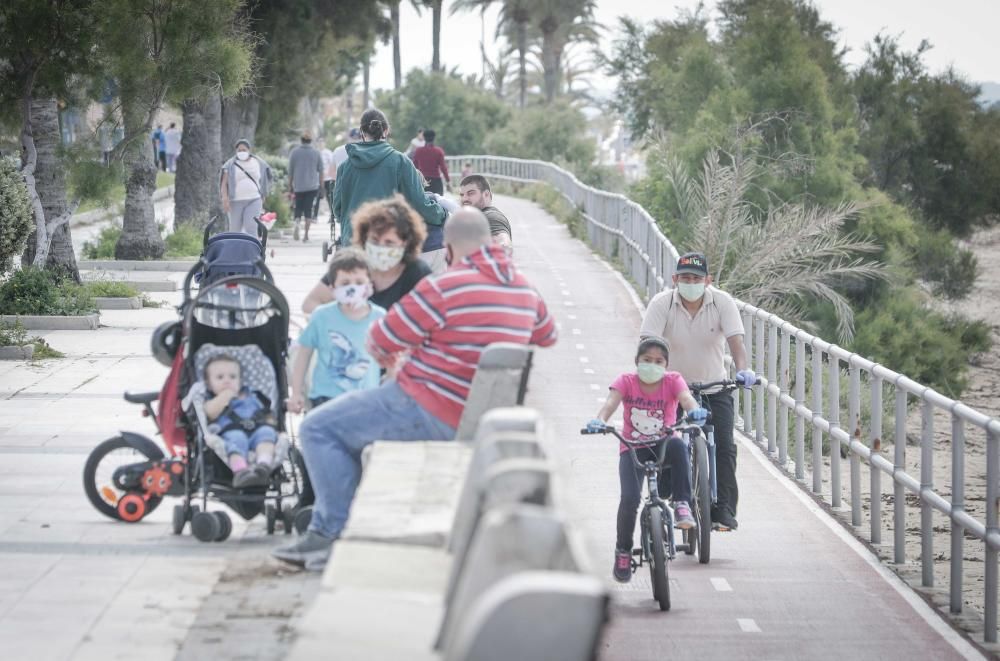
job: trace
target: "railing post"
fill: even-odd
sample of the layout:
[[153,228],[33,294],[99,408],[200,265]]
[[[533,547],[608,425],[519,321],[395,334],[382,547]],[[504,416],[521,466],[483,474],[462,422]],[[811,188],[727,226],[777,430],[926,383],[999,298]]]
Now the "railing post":
[[[952,414],[952,514],[964,511],[964,486],[965,467],[964,463],[965,447],[964,424],[960,416]],[[964,530],[953,518],[950,523],[951,528],[950,571],[950,610],[953,614],[962,612],[963,563],[964,558],[963,541]]]
[[813,492],[819,494],[822,490],[822,432],[815,419],[822,416],[822,407],[823,403],[822,392],[823,375],[822,362],[822,352],[813,345],[812,350],[812,410],[813,418],[812,423],[813,427],[812,438],[812,470]]
[[[998,524],[998,504],[1000,472],[998,465],[1000,458],[1000,438],[991,430],[987,431],[987,465],[986,504],[986,540],[1000,531]],[[985,541],[985,569],[984,640],[988,643],[997,643],[998,553]]]
[[[752,414],[751,401],[753,389],[749,388],[745,388],[740,390],[740,395],[743,406],[743,430],[745,434],[749,435],[752,429]],[[748,359],[748,365],[754,365],[752,352],[754,347],[753,340],[753,316],[748,312],[744,311],[742,316],[745,334],[744,335],[744,343],[746,351],[749,354]]]
[[[907,392],[896,384],[895,389],[895,421],[894,444],[894,475],[901,472],[905,472],[906,434],[907,400]],[[894,479],[894,501],[893,523],[894,545],[894,562],[900,565],[906,562],[905,540],[906,530],[906,497],[905,487],[898,481]]]
[[828,419],[830,426],[830,436],[829,441],[831,472],[831,505],[834,509],[841,507],[842,496],[840,443],[835,436],[835,431],[840,429],[840,361],[832,351],[828,354],[828,389]]
[[[873,455],[880,453],[883,418],[883,379],[879,376],[872,374],[871,387],[870,449]],[[881,483],[881,470],[869,464],[871,498],[870,503],[870,538],[873,545],[882,544],[882,524],[881,501],[882,494]]]
[[[755,341],[754,369],[757,374],[764,374],[765,366],[765,322],[759,315],[755,320],[754,342]],[[765,393],[756,393],[754,402],[755,416],[754,424],[755,430],[755,441],[759,447],[763,444],[764,436],[764,424],[765,426],[764,413]]]
[[[782,329],[781,342],[779,375],[780,379],[779,390],[781,394],[790,394],[790,358],[791,348],[790,341],[791,337],[787,330]],[[784,469],[788,463],[788,409],[782,404],[780,396],[776,399],[779,413],[778,425],[779,423],[778,435],[779,443],[778,447],[779,457],[779,462]]]
[[[849,382],[849,395],[850,439],[859,441],[862,437],[860,415],[860,368],[851,364]],[[852,519],[852,526],[862,526],[862,512],[860,456],[851,450],[848,445],[850,472]]]
[[[805,370],[807,360],[804,340],[800,337],[796,337],[795,365],[796,369],[795,384],[795,400],[797,405],[805,405],[806,369]],[[796,441],[795,446],[795,476],[798,481],[804,479],[805,461],[805,419],[796,411],[794,416]]]
[[767,402],[768,406],[767,415],[767,442],[769,454],[774,454],[777,449],[777,414],[778,396],[774,394],[774,389],[780,387],[777,372],[778,329],[770,318],[768,324],[767,371]]
[[921,553],[922,587],[933,587],[934,583],[933,550],[933,508],[924,498],[924,494],[933,489],[933,406],[929,400],[923,398],[922,405],[921,464],[920,468],[921,478],[920,526],[921,532]]

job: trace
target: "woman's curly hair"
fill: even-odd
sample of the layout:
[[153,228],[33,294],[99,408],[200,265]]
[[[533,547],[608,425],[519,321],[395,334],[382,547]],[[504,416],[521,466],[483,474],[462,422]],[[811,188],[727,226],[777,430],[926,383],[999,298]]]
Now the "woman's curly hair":
[[370,237],[379,237],[390,229],[394,229],[405,244],[404,261],[408,263],[418,258],[427,235],[426,225],[421,217],[406,201],[402,195],[398,194],[382,200],[368,202],[359,207],[352,216],[353,244],[362,250]]

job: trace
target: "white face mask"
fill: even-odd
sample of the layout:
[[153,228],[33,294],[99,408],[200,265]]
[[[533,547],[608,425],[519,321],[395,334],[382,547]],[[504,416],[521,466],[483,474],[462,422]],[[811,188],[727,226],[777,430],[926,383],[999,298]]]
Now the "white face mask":
[[367,241],[365,248],[367,258],[370,267],[376,271],[387,271],[395,267],[401,262],[405,252],[405,246],[381,246]]
[[679,293],[686,301],[693,302],[699,300],[703,297],[706,285],[703,283],[689,283],[677,282],[677,288]]
[[333,289],[333,295],[336,302],[346,307],[355,309],[360,308],[365,305],[372,292],[372,288],[370,283],[364,285],[350,284],[338,286]]
[[236,158],[239,160],[244,161],[248,159],[250,155],[249,152],[243,151],[237,151],[236,154]]

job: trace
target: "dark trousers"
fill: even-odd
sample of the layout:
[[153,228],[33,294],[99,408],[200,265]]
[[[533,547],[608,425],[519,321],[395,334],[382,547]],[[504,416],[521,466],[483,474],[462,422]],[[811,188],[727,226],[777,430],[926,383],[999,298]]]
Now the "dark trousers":
[[718,498],[717,507],[728,511],[735,517],[737,509],[739,494],[736,477],[737,459],[737,448],[733,439],[734,416],[733,396],[729,393],[716,393],[703,396],[703,406],[711,412],[716,450],[716,475]]
[[158,163],[160,170],[165,172],[167,167],[167,161],[165,152],[158,152]]
[[[619,473],[621,492],[617,518],[617,549],[631,551],[637,514],[641,501],[642,485],[645,478],[644,470],[636,467],[629,452],[620,453],[619,466]],[[672,494],[674,501],[691,501],[691,491],[688,446],[682,439],[675,437],[667,441],[666,454],[666,464],[670,466],[669,474],[665,471],[661,474],[658,484],[660,498],[666,498]],[[640,463],[655,458],[656,452],[651,448],[643,448],[635,450]]]
[[444,193],[443,179],[440,177],[435,177],[427,179],[428,183],[426,190],[435,193],[439,195],[443,195]]

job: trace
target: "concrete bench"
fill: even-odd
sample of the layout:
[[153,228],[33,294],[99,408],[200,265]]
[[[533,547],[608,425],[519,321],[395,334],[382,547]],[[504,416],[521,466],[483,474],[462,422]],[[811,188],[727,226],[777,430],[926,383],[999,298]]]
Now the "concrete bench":
[[480,418],[489,410],[498,407],[508,407],[523,404],[530,372],[533,351],[531,346],[511,343],[493,343],[486,348],[481,355],[456,433],[456,440],[469,441],[474,440]]

